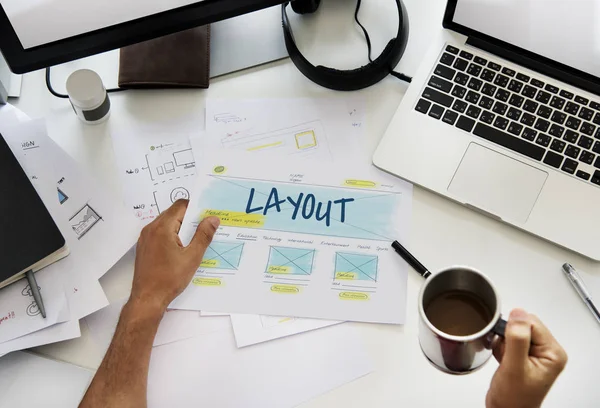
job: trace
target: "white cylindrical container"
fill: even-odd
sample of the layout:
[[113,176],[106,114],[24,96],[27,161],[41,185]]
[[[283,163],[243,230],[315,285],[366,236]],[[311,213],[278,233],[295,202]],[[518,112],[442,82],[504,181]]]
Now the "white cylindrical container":
[[100,77],[96,72],[86,69],[81,69],[72,73],[67,80],[66,87],[69,99],[77,116],[84,122],[88,124],[98,124],[103,122],[109,117],[110,109],[110,100],[105,88]]

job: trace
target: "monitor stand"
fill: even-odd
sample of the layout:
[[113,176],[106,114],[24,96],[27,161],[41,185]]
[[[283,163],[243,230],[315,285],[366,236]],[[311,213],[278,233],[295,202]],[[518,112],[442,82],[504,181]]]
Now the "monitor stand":
[[211,24],[211,36],[210,77],[212,78],[233,72],[263,64],[280,59],[288,57],[283,35],[280,6],[272,7]]
[[[210,77],[213,78],[288,57],[283,35],[280,5],[211,24],[211,48]],[[103,79],[106,88],[115,88],[117,83],[119,64],[119,49],[62,64],[52,68],[51,80],[56,90],[61,93],[66,93],[64,85],[69,75],[77,69],[88,68],[97,72]]]

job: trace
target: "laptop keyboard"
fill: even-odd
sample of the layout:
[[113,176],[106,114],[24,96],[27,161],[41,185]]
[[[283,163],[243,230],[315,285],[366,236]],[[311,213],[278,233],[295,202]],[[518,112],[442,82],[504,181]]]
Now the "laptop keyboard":
[[439,60],[429,81],[416,105],[415,110],[436,119],[547,165],[587,182],[600,186],[600,100],[593,101],[471,53],[448,44]]

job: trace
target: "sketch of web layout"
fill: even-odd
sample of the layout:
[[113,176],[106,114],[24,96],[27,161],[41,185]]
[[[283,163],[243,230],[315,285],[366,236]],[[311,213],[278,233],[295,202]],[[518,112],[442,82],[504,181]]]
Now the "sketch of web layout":
[[188,199],[191,186],[196,173],[196,165],[188,137],[168,137],[164,135],[148,135],[144,138],[138,135],[125,134],[113,135],[113,143],[122,178],[126,202],[138,220],[145,224],[150,222],[179,199]]
[[[199,177],[180,232],[182,242],[189,242],[199,222],[207,216],[219,216],[221,225],[191,284],[170,308],[219,310],[224,312],[392,323],[403,323],[405,309],[406,269],[390,248],[392,239],[401,239],[407,229],[412,187],[400,180],[372,174],[374,170],[367,166],[365,179],[343,178],[344,166],[314,165],[316,169],[304,170],[306,165],[289,164],[265,165],[252,156],[231,160],[230,165],[215,165],[207,175],[204,168]],[[347,169],[347,174],[357,174],[356,169]]]
[[195,159],[189,142],[166,145],[152,146],[149,153],[145,154],[148,165],[148,172],[153,185],[153,193],[154,205],[159,213],[163,212],[179,199],[189,199],[190,195],[189,191],[193,185],[193,180],[196,174],[196,168]]
[[228,134],[220,140],[223,148],[231,148],[253,152],[263,152],[270,151],[282,155],[319,156],[331,158],[331,153],[329,144],[324,129],[320,120],[316,120],[310,122],[266,132],[254,133],[251,131],[236,132],[232,134]]
[[188,142],[183,144],[176,144],[151,146],[150,151],[146,154],[146,158],[148,166],[149,175],[154,185],[193,176],[196,174],[196,167],[193,152]]

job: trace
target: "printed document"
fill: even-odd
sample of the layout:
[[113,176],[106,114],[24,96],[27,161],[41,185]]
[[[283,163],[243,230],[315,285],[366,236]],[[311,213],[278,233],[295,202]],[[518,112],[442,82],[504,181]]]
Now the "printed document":
[[208,215],[221,218],[221,225],[194,278],[186,290],[171,304],[171,308],[195,310],[213,310],[229,313],[244,313],[400,324],[404,322],[406,303],[406,268],[390,246],[393,239],[403,239],[407,231],[412,199],[412,186],[402,180],[385,175],[371,166],[361,166],[354,163],[318,164],[262,156],[258,158],[246,153],[230,152],[226,155],[206,154],[180,232],[184,246],[190,242],[199,222]]

